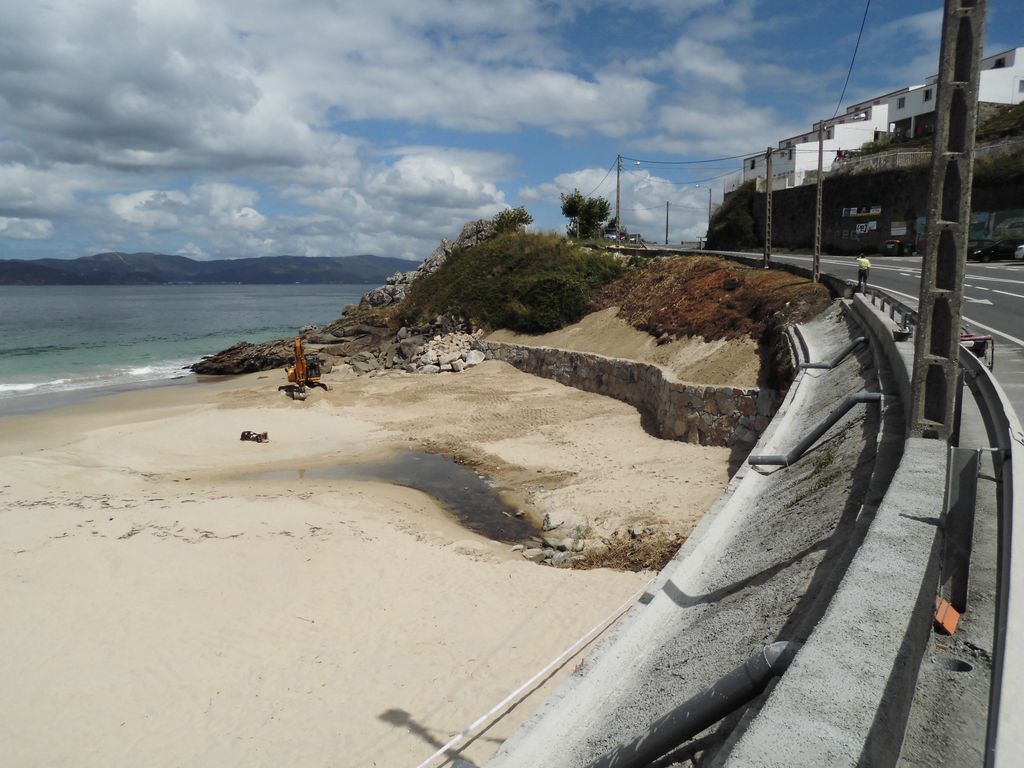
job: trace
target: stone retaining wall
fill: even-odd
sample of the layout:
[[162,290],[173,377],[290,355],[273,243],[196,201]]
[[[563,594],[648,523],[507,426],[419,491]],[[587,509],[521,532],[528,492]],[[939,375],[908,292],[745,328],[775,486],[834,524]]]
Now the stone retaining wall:
[[701,385],[681,382],[655,365],[580,352],[544,347],[532,347],[501,342],[487,341],[493,358],[507,362],[520,370],[586,391],[616,398],[635,407],[652,420],[659,437],[712,446],[752,447],[768,424],[777,404],[778,393],[767,389]]

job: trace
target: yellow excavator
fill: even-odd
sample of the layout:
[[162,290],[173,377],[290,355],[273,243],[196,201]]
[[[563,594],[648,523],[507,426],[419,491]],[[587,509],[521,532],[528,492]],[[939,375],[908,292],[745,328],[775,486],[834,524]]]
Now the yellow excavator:
[[318,353],[305,353],[304,351],[301,337],[296,337],[294,344],[295,364],[286,367],[286,372],[288,384],[279,387],[279,391],[283,391],[293,399],[304,400],[307,396],[307,388],[318,387],[329,390],[328,386],[321,381],[321,360]]

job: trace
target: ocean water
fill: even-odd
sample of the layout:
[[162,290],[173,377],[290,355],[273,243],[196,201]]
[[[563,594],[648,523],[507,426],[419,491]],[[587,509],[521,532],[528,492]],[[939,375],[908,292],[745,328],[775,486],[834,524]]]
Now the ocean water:
[[171,286],[0,286],[0,414],[46,407],[44,395],[75,393],[81,394],[149,385],[195,375],[185,369],[204,355],[215,353],[241,340],[256,342],[292,336],[305,324],[323,325],[339,318],[345,305],[357,302],[371,285],[175,285]]

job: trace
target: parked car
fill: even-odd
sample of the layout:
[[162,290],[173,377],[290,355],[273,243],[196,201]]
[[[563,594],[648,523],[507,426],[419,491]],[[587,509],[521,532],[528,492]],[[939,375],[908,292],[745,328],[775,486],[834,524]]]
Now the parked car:
[[1014,252],[1014,260],[1024,260],[1024,244],[1017,246]]
[[1024,239],[1001,239],[989,245],[975,249],[968,254],[968,258],[986,263],[992,260],[1007,259],[1014,258],[1016,249],[1019,245],[1024,244]]

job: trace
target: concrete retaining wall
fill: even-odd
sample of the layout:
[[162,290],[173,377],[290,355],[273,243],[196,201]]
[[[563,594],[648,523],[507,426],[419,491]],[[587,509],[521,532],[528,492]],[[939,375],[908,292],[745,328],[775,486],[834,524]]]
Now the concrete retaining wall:
[[[907,439],[898,468],[828,609],[759,714],[741,736],[725,764],[728,768],[816,768],[820,766],[890,766],[896,763],[911,703],[918,667],[928,639],[937,583],[939,536],[944,489],[947,446],[942,440]],[[893,340],[894,321],[858,294],[854,299],[853,311],[871,337],[874,351],[887,360],[895,388],[908,403],[913,355],[912,343]]]
[[612,397],[634,406],[652,420],[659,437],[712,446],[752,447],[768,425],[777,403],[778,393],[769,389],[711,386],[681,382],[655,365],[579,352],[545,347],[535,347],[499,342],[488,342],[494,358],[511,364],[520,370],[589,392]]

